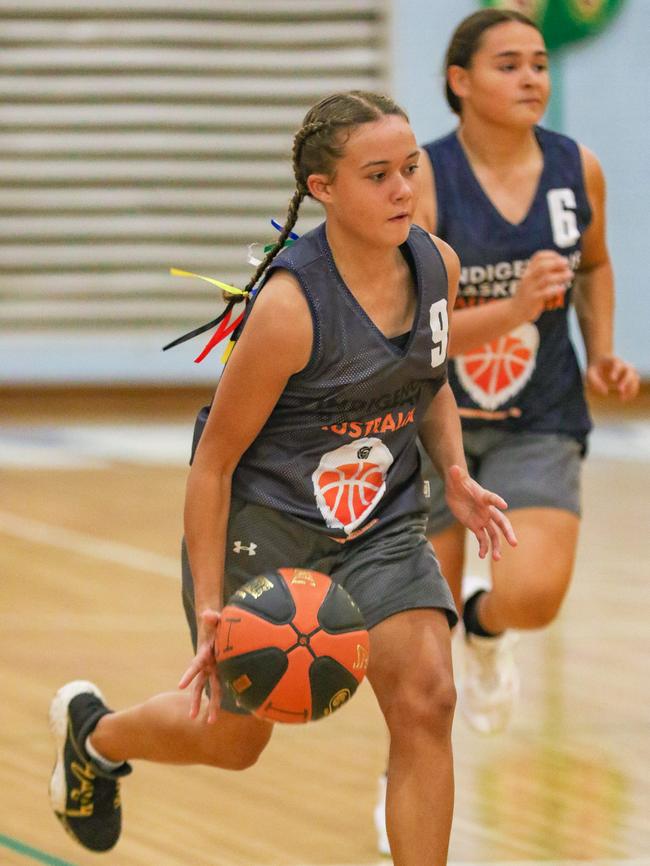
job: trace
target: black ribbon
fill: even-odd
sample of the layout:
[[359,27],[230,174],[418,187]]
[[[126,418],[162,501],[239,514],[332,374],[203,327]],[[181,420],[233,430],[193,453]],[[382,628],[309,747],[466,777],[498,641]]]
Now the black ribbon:
[[237,297],[228,301],[226,306],[222,313],[215,319],[198,327],[191,331],[175,339],[163,347],[163,352],[191,339],[217,326],[227,316],[234,306],[241,298]]

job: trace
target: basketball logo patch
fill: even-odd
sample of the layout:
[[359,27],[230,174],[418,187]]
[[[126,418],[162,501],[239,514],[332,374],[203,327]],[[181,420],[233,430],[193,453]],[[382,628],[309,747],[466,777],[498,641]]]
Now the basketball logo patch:
[[509,333],[455,359],[455,368],[461,385],[478,406],[485,410],[493,411],[521,391],[530,379],[535,368],[537,352],[539,344],[539,332],[534,324],[526,323]]
[[328,527],[342,529],[349,534],[365,521],[385,493],[387,472],[394,459],[386,445],[379,438],[364,438],[349,443],[323,455],[317,468],[312,475],[312,479],[317,505]]

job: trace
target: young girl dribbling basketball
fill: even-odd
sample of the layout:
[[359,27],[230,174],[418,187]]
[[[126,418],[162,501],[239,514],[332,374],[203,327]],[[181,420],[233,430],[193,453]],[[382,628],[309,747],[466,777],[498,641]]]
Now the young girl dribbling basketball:
[[[184,600],[197,651],[180,684],[190,692],[169,692],[122,712],[109,712],[93,684],[75,681],[60,689],[50,711],[59,749],[50,794],[56,815],[81,845],[103,851],[116,843],[122,825],[117,785],[134,758],[173,763],[201,763],[238,770],[253,764],[271,737],[272,724],[241,712],[219,685],[213,646],[224,596],[264,569],[290,565],[325,571],[348,589],[363,613],[371,635],[368,676],[391,733],[388,812],[394,860],[397,866],[442,866],[446,861],[453,797],[450,733],[454,702],[449,629],[456,619],[453,602],[424,533],[423,501],[416,442],[417,430],[446,483],[445,496],[453,514],[477,536],[481,555],[500,556],[502,537],[515,544],[502,499],[473,482],[466,470],[455,402],[446,381],[447,305],[454,300],[459,263],[451,249],[412,224],[418,149],[404,112],[389,99],[369,92],[335,94],[312,108],[294,139],[293,162],[297,186],[282,235],[249,284],[260,284],[245,325],[222,376],[188,476],[185,516]],[[331,507],[319,493],[322,469],[348,460],[351,452],[376,464],[384,480],[363,509],[352,514]],[[305,194],[322,203],[327,221],[280,253]],[[255,558],[240,554],[255,543]]]

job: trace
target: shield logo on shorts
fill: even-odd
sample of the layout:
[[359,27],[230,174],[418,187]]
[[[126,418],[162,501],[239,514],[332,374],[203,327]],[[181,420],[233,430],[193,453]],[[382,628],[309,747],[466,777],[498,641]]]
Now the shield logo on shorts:
[[537,352],[539,344],[539,332],[533,323],[525,323],[508,334],[491,341],[455,359],[455,368],[461,385],[479,407],[491,411],[496,409],[522,390],[529,380],[535,368]]
[[312,475],[312,479],[317,505],[328,527],[343,530],[349,535],[367,519],[385,493],[387,472],[393,461],[393,457],[386,445],[378,438],[364,438],[349,443],[323,455],[317,468]]

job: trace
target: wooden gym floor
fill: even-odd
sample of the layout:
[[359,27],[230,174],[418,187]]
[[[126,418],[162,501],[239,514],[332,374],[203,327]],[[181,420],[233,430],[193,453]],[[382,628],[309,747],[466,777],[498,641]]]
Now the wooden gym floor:
[[[91,866],[353,866],[377,864],[372,812],[386,745],[383,723],[367,686],[334,718],[304,728],[279,727],[258,766],[242,774],[141,764],[123,786],[125,829],[117,849],[100,857],[87,853],[64,835],[50,811],[46,790],[53,756],[46,715],[51,695],[62,682],[79,677],[97,681],[112,706],[123,706],[175,685],[189,658],[189,642],[179,600],[178,549],[187,455],[194,413],[208,394],[202,391],[11,392],[0,392],[0,557],[3,585],[0,617],[2,712],[0,811],[0,866]],[[650,864],[650,702],[648,698],[650,577],[650,402],[647,396],[623,415],[599,412],[600,428],[585,468],[584,521],[574,582],[559,621],[543,632],[524,634],[516,651],[522,675],[522,697],[510,732],[488,739],[470,732],[459,715],[454,726],[457,796],[450,862],[458,864]]]

